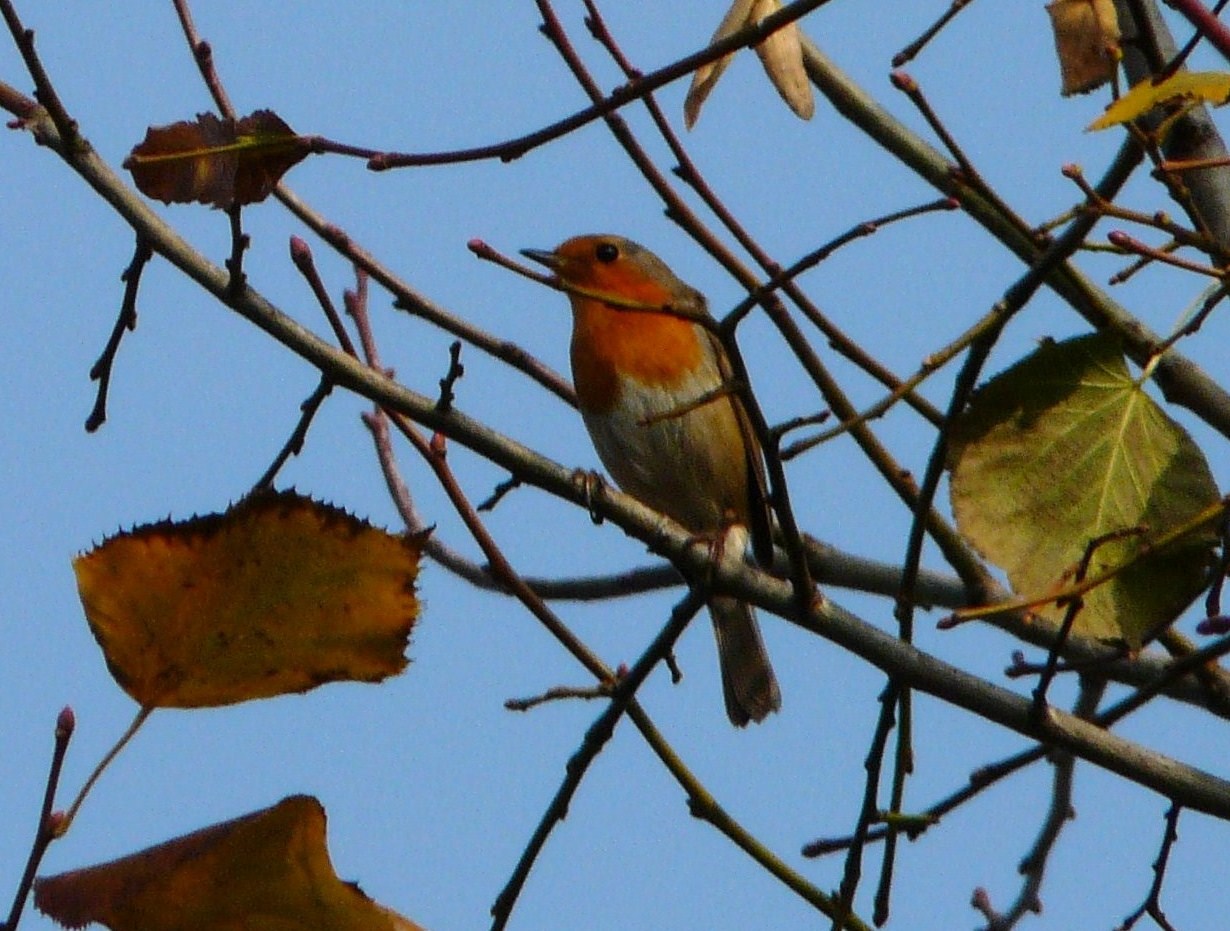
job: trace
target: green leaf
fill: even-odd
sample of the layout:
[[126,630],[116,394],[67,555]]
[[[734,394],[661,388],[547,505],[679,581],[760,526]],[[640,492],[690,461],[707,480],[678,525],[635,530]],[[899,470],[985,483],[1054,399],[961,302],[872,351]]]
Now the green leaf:
[[[950,453],[952,507],[961,531],[993,562],[1005,570],[1015,591],[1033,599],[1065,590],[1091,541],[1136,527],[1143,530],[1095,548],[1086,578],[1111,577],[1087,593],[1073,630],[1087,636],[1125,641],[1134,648],[1174,619],[1205,584],[1214,538],[1210,519],[1162,547],[1161,539],[1218,503],[1218,492],[1202,453],[1185,431],[1162,411],[1130,376],[1117,339],[1100,333],[1059,343],[1049,342],[980,389],[952,431]],[[1058,624],[1067,609],[1052,602],[1036,610],[1043,618]]]

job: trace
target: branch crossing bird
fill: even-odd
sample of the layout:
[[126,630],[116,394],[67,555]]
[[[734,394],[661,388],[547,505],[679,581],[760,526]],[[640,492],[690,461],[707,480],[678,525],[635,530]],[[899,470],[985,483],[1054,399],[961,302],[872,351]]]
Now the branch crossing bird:
[[[714,332],[703,295],[680,280],[656,255],[628,239],[613,235],[588,235],[571,238],[552,251],[523,250],[523,254],[551,269],[572,303],[571,366],[581,414],[601,461],[621,489],[695,533],[743,549],[749,537],[760,562],[772,562],[772,542],[762,455],[745,410],[733,386],[730,361]],[[760,721],[780,707],[780,690],[750,606],[729,596],[714,596],[707,601],[717,640],[726,711],[735,726]]]

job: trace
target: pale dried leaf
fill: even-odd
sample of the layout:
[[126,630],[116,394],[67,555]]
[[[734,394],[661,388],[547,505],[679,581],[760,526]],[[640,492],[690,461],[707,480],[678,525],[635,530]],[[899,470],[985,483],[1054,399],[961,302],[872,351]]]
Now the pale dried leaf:
[[[796,115],[803,119],[810,119],[814,113],[814,102],[810,81],[804,66],[799,28],[796,23],[791,23],[768,37],[756,50],[766,73],[782,98]],[[780,0],[757,0],[752,16],[752,20],[760,20],[781,8]]]
[[[685,128],[691,129],[698,118],[703,104],[732,60],[733,53],[697,69],[685,100],[684,109]],[[710,40],[710,45],[725,38],[742,28],[750,21],[754,0],[735,0]]]

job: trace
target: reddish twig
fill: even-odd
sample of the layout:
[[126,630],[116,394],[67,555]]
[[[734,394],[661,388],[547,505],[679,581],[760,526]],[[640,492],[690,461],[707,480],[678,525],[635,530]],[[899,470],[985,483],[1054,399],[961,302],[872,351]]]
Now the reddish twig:
[[1204,265],[1170,254],[1164,250],[1153,247],[1120,230],[1113,230],[1106,236],[1110,243],[1125,252],[1144,257],[1178,268],[1221,280],[1226,274],[1226,270]]
[[297,236],[292,236],[290,240],[290,255],[293,263],[308,284],[319,304],[342,350],[353,357],[358,358],[355,347],[317,270],[310,247],[304,240]]
[[1230,29],[1218,19],[1214,13],[1197,0],[1165,0],[1166,4],[1175,10],[1192,24],[1226,59],[1230,61]]
[[[1185,44],[1166,65],[1164,69],[1157,75],[1157,80],[1161,81],[1176,73],[1181,69],[1204,36],[1201,30],[1197,29]],[[1211,10],[1212,16],[1216,19],[1227,4],[1228,0],[1219,0]]]

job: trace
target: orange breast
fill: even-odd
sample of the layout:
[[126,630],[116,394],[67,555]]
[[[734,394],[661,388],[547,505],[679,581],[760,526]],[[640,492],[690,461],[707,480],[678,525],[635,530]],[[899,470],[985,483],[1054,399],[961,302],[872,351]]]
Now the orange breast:
[[571,347],[571,362],[575,386],[582,409],[594,413],[609,412],[619,401],[619,376],[630,377],[647,386],[674,387],[702,362],[704,350],[695,324],[675,316],[629,309],[616,309],[595,300],[581,298],[573,301],[573,331]]

